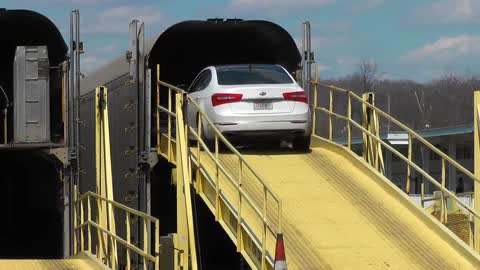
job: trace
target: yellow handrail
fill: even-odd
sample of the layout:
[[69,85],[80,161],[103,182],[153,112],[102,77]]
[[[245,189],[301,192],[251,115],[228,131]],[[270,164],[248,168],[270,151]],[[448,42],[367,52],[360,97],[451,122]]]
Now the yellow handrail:
[[[262,257],[265,258],[267,253],[266,248],[267,230],[276,238],[276,235],[282,232],[282,212],[281,202],[279,198],[249,163],[232,144],[228,141],[202,109],[184,90],[163,81],[157,80],[157,90],[160,86],[168,88],[169,97],[168,108],[161,106],[158,98],[157,101],[157,112],[163,112],[167,114],[168,128],[168,150],[166,157],[171,160],[170,145],[173,139],[170,132],[172,119],[176,117],[176,111],[174,111],[171,105],[172,91],[184,95],[189,105],[194,106],[198,113],[197,126],[197,130],[188,125],[188,132],[193,138],[197,140],[197,156],[191,155],[191,159],[197,166],[197,173],[201,170],[202,157],[199,151],[205,150],[206,156],[214,162],[215,174],[212,178],[215,183],[215,216],[217,220],[221,214],[219,206],[220,195],[221,191],[219,174],[222,173],[238,193],[239,209],[236,210],[238,216],[237,221],[237,228],[241,227],[244,220],[241,204],[243,199],[251,206],[255,215],[260,219],[263,226],[262,236],[259,241]],[[245,170],[249,171],[253,177],[262,187],[263,202],[256,203],[252,196],[246,190],[242,188],[242,175]],[[238,165],[239,171],[238,176],[230,174],[220,161],[219,156],[219,142],[223,143],[229,151],[231,151],[238,160]],[[206,125],[213,130],[214,136],[214,150],[211,151],[202,138],[202,126]],[[277,215],[276,224],[269,219],[267,213],[267,203],[274,203],[275,214]],[[241,244],[241,236],[237,234],[237,249]],[[262,270],[265,265],[265,259],[262,259]],[[160,130],[160,124],[157,120],[157,129]],[[159,140],[157,144],[159,148],[161,144]],[[182,108],[174,108],[177,110]]]
[[[411,138],[417,140],[423,144],[428,148],[454,166],[459,170],[465,174],[470,178],[475,181],[480,182],[480,179],[467,169],[446,154],[442,151],[437,148],[413,130],[409,128],[398,120],[391,116],[387,113],[369,103],[365,101],[359,96],[353,92],[349,90],[330,85],[319,83],[316,85],[324,86],[339,92],[346,93],[358,101],[375,111],[380,115],[396,125],[405,131],[413,137]],[[316,82],[312,81],[313,85]]]
[[[126,270],[131,269],[130,252],[134,252],[143,258],[143,268],[147,269],[148,262],[152,263],[155,270],[159,269],[159,220],[149,215],[98,195],[98,194],[89,191],[78,198],[75,202],[75,218],[74,235],[76,245],[80,244],[80,249],[75,245],[76,254],[80,251],[87,251],[93,254],[92,243],[92,229],[96,230],[101,237],[96,238],[97,242],[96,244],[97,256],[108,266],[108,261],[118,261],[118,249],[109,250],[110,247],[119,243],[125,247],[126,257]],[[122,209],[125,213],[126,235],[125,239],[119,236],[115,233],[95,222],[95,217],[92,218],[92,213],[98,215],[99,213],[95,211],[92,212],[91,202],[93,199],[97,205],[101,203],[106,203],[117,209]],[[131,215],[135,216],[139,219],[143,219],[143,223],[148,226],[143,226],[143,232],[144,236],[149,236],[149,227],[154,224],[153,236],[155,235],[153,252],[148,252],[150,245],[148,237],[144,237],[143,246],[143,250],[131,243],[130,238]],[[108,237],[110,244],[103,241],[103,234]],[[87,248],[85,245],[85,227],[87,232]],[[86,214],[84,208],[85,202],[87,206]],[[102,254],[101,250],[108,250]],[[114,264],[112,268],[117,268]]]
[[[245,159],[241,154],[224,136],[213,123],[206,114],[196,102],[187,95],[189,103],[193,104],[198,111],[204,121],[205,119],[215,133],[215,136],[219,138],[227,147],[234,154],[241,159],[241,160],[252,173],[260,182],[266,189],[272,197],[277,203],[281,201],[265,181],[258,175],[250,164]],[[160,81],[158,81],[159,84],[169,88],[180,93],[186,94],[186,91],[167,83]],[[159,107],[160,110],[169,112],[173,116],[176,114],[160,106]],[[205,147],[206,150],[209,147]],[[280,221],[279,219],[279,224],[281,224]]]
[[[332,134],[333,130],[331,118],[334,117],[347,122],[347,140],[348,148],[351,149],[351,126],[353,126],[362,132],[362,139],[363,141],[372,139],[399,158],[407,164],[407,171],[406,192],[410,193],[410,180],[411,168],[416,171],[435,186],[441,191],[441,213],[440,218],[442,222],[447,223],[447,215],[446,198],[450,197],[465,209],[469,214],[470,218],[476,219],[480,219],[480,213],[465,203],[452,192],[446,188],[446,164],[447,162],[469,177],[475,182],[480,182],[480,180],[471,172],[447,155],[438,149],[417,133],[393,117],[378,108],[353,92],[336,86],[320,83],[317,81],[310,81],[314,86],[315,93],[318,91],[318,86],[328,87],[330,95],[328,108],[313,106],[313,114],[320,112],[326,114],[329,120],[328,139],[333,141]],[[408,157],[406,157],[394,148],[388,143],[382,140],[377,129],[374,133],[355,121],[352,116],[352,99],[360,102],[364,108],[368,108],[374,113],[381,116],[407,132],[408,136]],[[412,161],[412,140],[415,139],[421,143],[426,147],[441,157],[442,170],[441,171],[441,181],[437,180]],[[346,94],[348,99],[347,116],[341,115],[333,111],[333,91]],[[424,207],[424,202],[428,200],[424,198],[424,186],[422,181],[421,196],[421,203]],[[363,114],[362,122],[367,118]],[[319,136],[314,129],[314,136]],[[372,149],[363,149],[363,151],[369,151]],[[363,109],[364,114],[369,113]],[[374,117],[373,113],[370,117]]]
[[[352,125],[366,133],[370,137],[382,144],[382,145],[408,164],[437,187],[451,197],[476,217],[480,218],[480,214],[475,211],[464,203],[453,193],[447,189],[440,183],[427,173],[421,168],[398,151],[380,138],[366,129],[364,128],[353,120],[341,115],[335,113],[331,113],[331,115],[343,120],[349,121]],[[316,108],[316,110],[324,112],[330,115],[330,112],[323,108]]]

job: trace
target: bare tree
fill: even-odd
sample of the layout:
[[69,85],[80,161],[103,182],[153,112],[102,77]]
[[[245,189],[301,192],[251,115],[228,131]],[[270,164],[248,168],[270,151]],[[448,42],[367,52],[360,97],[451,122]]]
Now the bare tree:
[[360,78],[362,86],[362,93],[365,93],[369,91],[372,91],[376,80],[377,74],[377,64],[373,61],[364,60],[359,63],[357,73]]

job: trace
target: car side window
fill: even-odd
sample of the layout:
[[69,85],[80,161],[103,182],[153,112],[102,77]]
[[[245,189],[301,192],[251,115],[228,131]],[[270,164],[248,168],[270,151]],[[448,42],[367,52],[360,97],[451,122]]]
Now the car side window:
[[195,92],[203,90],[208,86],[212,78],[212,75],[210,70],[205,70],[198,78],[192,87],[191,86],[190,92]]

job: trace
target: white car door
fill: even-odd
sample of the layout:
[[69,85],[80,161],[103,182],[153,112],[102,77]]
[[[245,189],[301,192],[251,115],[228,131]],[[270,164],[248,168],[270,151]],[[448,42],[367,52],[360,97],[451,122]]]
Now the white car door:
[[[211,81],[212,75],[211,70],[208,69],[201,72],[197,77],[194,82],[189,89],[189,93],[190,98],[196,102],[204,110],[202,104],[201,99],[205,97],[206,91]],[[187,108],[188,120],[191,127],[197,127],[197,120],[198,122],[197,115],[198,111],[196,107],[191,103]]]

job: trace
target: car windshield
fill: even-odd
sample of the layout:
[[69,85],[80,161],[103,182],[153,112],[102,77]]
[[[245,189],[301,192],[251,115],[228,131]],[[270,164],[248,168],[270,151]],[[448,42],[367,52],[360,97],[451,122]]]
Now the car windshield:
[[286,72],[285,70],[278,66],[274,65],[252,65],[248,66],[239,66],[217,67],[218,85],[239,85],[262,84],[288,84],[292,83],[292,80]]

